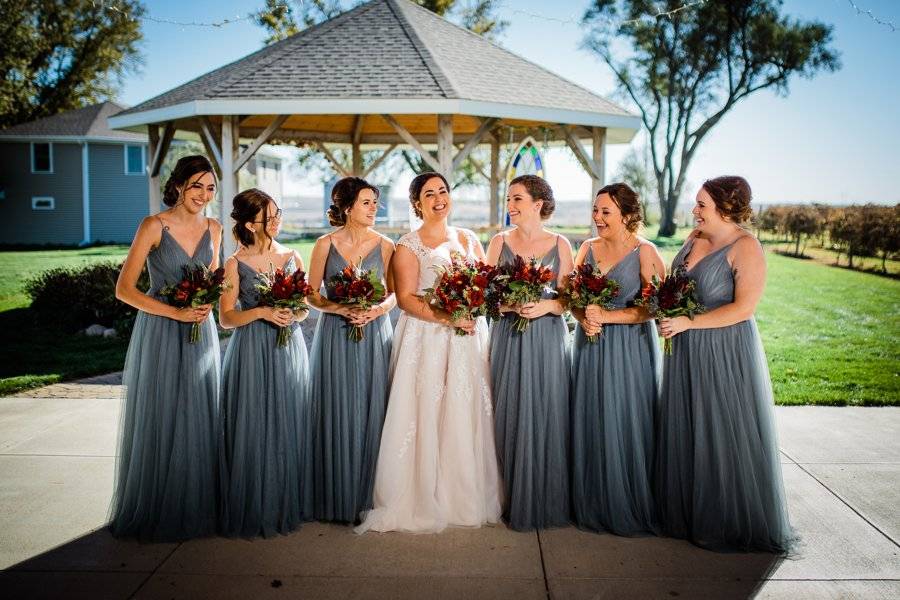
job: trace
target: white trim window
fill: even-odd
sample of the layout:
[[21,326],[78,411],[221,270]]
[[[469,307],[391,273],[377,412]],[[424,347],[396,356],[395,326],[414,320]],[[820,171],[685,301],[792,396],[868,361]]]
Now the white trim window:
[[145,147],[141,145],[124,144],[124,173],[127,175],[145,175],[145,170],[146,160]]
[[33,142],[30,144],[31,170],[31,174],[53,174],[53,142]]
[[40,211],[45,210],[55,210],[55,200],[53,197],[40,196],[36,197],[31,197],[31,206],[32,210]]

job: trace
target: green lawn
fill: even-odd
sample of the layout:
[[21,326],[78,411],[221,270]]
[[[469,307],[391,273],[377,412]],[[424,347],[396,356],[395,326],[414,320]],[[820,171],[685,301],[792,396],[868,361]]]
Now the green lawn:
[[0,251],[0,312],[29,305],[30,301],[23,288],[25,281],[43,271],[58,267],[75,267],[92,263],[108,261],[123,261],[127,253],[129,246],[119,245],[112,245],[78,249],[50,250]]
[[[767,289],[757,315],[778,404],[827,404],[900,405],[900,280],[847,270],[768,253],[769,275]],[[128,341],[68,336],[49,331],[33,321],[28,311],[21,309],[29,303],[20,285],[31,276],[50,267],[124,258],[125,246],[111,246],[78,250],[0,251],[0,394],[55,381],[120,370]],[[313,241],[299,241],[288,244],[300,252],[307,266]],[[658,244],[667,260],[671,260],[680,245],[676,240]]]

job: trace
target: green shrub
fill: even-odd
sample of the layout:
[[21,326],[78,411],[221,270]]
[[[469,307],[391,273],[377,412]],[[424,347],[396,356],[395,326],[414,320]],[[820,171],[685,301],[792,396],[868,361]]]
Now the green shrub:
[[[43,272],[25,283],[25,289],[32,302],[30,308],[42,322],[55,325],[65,331],[74,332],[85,328],[95,323],[114,328],[120,333],[130,332],[137,310],[115,298],[115,288],[121,265],[114,262],[102,262],[73,268],[55,268]],[[145,290],[150,286],[148,277],[145,270],[138,281],[138,289]]]

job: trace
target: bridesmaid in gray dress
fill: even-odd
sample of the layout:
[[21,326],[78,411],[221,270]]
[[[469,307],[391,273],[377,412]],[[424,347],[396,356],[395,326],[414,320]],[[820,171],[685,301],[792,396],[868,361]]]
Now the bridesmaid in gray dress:
[[[258,274],[274,267],[290,272],[303,269],[302,259],[295,251],[274,241],[281,228],[281,211],[271,197],[258,189],[248,189],[235,196],[231,216],[235,221],[233,232],[241,248],[225,261],[226,281],[231,285],[220,301],[220,321],[223,327],[236,329],[229,341],[223,364],[222,405],[220,460],[221,482],[220,531],[223,535],[248,538],[288,533],[299,526],[303,517],[303,496],[309,493],[310,482],[303,479],[307,458],[303,452],[308,435],[308,358],[302,332],[296,323],[307,316],[306,310],[294,314],[290,309],[259,306]],[[286,347],[277,346],[279,327],[291,327],[293,331]]]
[[713,550],[785,552],[794,540],[786,505],[773,412],[773,397],[766,360],[753,315],[764,289],[766,265],[762,246],[742,225],[750,216],[751,188],[743,178],[728,176],[706,181],[698,193],[694,210],[697,227],[676,257],[673,266],[685,265],[696,282],[699,299],[708,311],[691,320],[685,317],[660,320],[660,332],[667,338],[674,337],[674,354],[666,359],[658,422],[658,443],[655,468],[656,496],[665,533]]
[[[562,316],[565,308],[554,292],[549,290],[539,302],[504,308],[505,316],[492,325],[490,360],[493,398],[495,405],[495,437],[501,474],[505,487],[504,520],[515,530],[529,530],[569,525],[571,513],[569,490],[569,380],[570,365],[566,326]],[[492,264],[511,264],[517,255],[529,258],[536,255],[542,264],[553,269],[557,287],[573,268],[572,247],[566,239],[545,229],[543,223],[554,211],[554,201],[551,188],[542,178],[525,174],[512,180],[509,187],[507,209],[514,229],[494,236],[489,245],[487,261]],[[529,318],[530,324],[524,333],[516,332],[514,324],[519,315]]]
[[[138,309],[124,367],[123,378],[125,401],[119,429],[115,486],[110,512],[112,534],[149,541],[174,541],[215,534],[217,498],[216,439],[220,365],[219,341],[209,305],[181,309],[168,305],[158,293],[164,287],[181,281],[184,266],[203,264],[217,269],[221,225],[203,215],[204,206],[215,197],[216,179],[208,159],[198,155],[180,158],[166,184],[163,201],[171,208],[142,220],[117,281],[116,298]],[[145,262],[150,276],[150,289],[145,293],[135,287]],[[200,341],[188,343],[191,325],[202,322]]]
[[[641,222],[641,206],[637,194],[624,183],[615,183],[600,189],[594,202],[593,219],[599,236],[586,241],[579,250],[575,264],[599,265],[602,272],[621,285],[611,311],[594,305],[571,311],[580,324],[576,331],[573,361],[572,392],[572,498],[575,521],[578,526],[595,531],[608,531],[621,535],[644,535],[656,532],[657,522],[651,482],[654,441],[654,418],[661,372],[661,360],[656,328],[646,311],[629,305],[654,275],[663,276],[665,272],[663,260],[653,244],[634,235]],[[588,343],[587,335],[598,335],[596,343]]]
[[[312,443],[310,466],[314,483],[312,515],[317,520],[354,523],[359,521],[361,512],[372,508],[375,469],[386,409],[392,336],[392,327],[388,313],[395,305],[394,295],[389,290],[386,266],[390,261],[394,248],[393,242],[373,230],[378,204],[379,190],[362,179],[350,176],[337,182],[332,192],[332,204],[328,212],[329,222],[340,229],[317,240],[312,253],[310,271],[310,283],[317,292],[310,300],[322,313],[316,328],[311,357]],[[387,289],[383,302],[367,310],[334,302],[332,289],[321,290],[324,283],[352,263],[363,270],[375,269]],[[357,342],[347,338],[353,325],[364,326],[363,339]]]

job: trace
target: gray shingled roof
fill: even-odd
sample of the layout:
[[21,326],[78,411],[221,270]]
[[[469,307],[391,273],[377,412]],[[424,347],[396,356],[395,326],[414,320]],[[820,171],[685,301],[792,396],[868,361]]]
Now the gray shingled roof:
[[458,99],[566,109],[629,116],[627,111],[603,98],[462,28],[407,0],[373,0],[331,20],[306,30],[122,112],[118,116],[172,106],[195,100],[278,99],[391,99]]
[[79,109],[67,111],[59,114],[14,126],[5,130],[0,131],[0,137],[13,136],[44,138],[61,137],[77,137],[91,139],[119,139],[127,141],[147,141],[146,135],[125,131],[110,129],[107,122],[108,117],[122,111],[123,106],[111,101],[107,101]]

